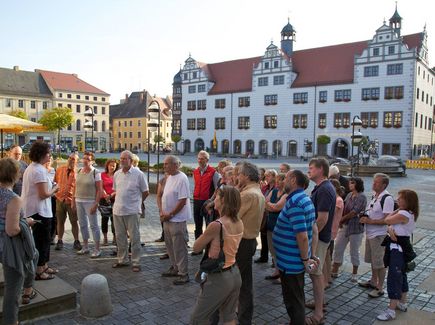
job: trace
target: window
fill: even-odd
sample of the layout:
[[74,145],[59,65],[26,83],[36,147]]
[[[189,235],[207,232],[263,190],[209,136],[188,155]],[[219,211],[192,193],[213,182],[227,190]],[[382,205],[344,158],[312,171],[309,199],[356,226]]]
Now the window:
[[364,77],[371,77],[378,76],[379,74],[379,66],[375,65],[377,66],[370,66],[364,67]]
[[318,127],[322,129],[325,128],[326,128],[327,114],[325,113],[321,113],[319,114],[318,123]]
[[48,102],[44,101],[43,104],[43,109],[47,109],[48,107]]
[[118,138],[122,138],[122,133],[120,132],[118,132]]
[[343,90],[343,101],[345,102],[349,102],[351,99],[351,90],[349,89],[345,90]]
[[124,121],[124,127],[127,127],[127,121]]
[[118,121],[118,125],[120,128],[121,124],[121,121]]
[[187,80],[188,78],[188,73],[184,73],[183,76],[183,80]]
[[345,102],[347,102],[351,100],[351,90],[349,89],[345,89],[347,90],[335,90],[334,94],[335,94],[334,98],[335,102],[347,101]]
[[76,122],[76,131],[81,131],[81,121],[79,118]]
[[80,95],[76,95],[76,99],[80,99],[82,97]]
[[293,114],[293,128],[299,128],[300,124],[300,115],[295,114],[294,116]]
[[190,130],[195,130],[196,126],[196,119],[187,119],[187,129]]
[[258,86],[268,86],[268,77],[259,77],[258,80]]
[[71,94],[67,94],[67,98],[70,99],[72,98],[72,95]]
[[106,121],[103,120],[101,124],[101,130],[102,132],[106,132]]
[[62,98],[63,96],[62,92],[61,94],[60,92],[58,95],[59,98]]
[[181,130],[181,120],[173,120],[173,133],[176,134],[180,134]]
[[303,128],[307,128],[307,114],[301,114],[300,117],[300,127]]
[[275,95],[265,95],[264,98],[264,105],[276,105],[277,103],[277,101],[278,95],[274,94]]
[[349,128],[350,124],[350,113],[335,113],[334,116],[334,127],[337,128],[343,127],[344,128]]
[[94,105],[93,110],[94,115],[98,114],[98,108],[99,107],[95,106]]
[[404,94],[404,86],[397,86],[395,87],[385,87],[385,91],[384,98],[388,100],[391,99],[395,98],[396,99],[402,99]]
[[197,109],[200,110],[206,110],[206,100],[198,100],[197,103]]
[[294,114],[293,117],[293,128],[307,128],[307,114]]
[[250,97],[239,97],[238,100],[238,106],[241,107],[249,107],[250,105]]
[[35,109],[36,107],[36,101],[32,100],[30,103],[30,107],[31,109]]
[[142,122],[141,120],[140,120],[136,121],[139,123],[137,123],[139,128],[140,126],[141,128]]
[[129,126],[132,127],[133,126],[133,122],[131,119],[129,122]]
[[273,116],[264,116],[264,128],[267,129],[272,128],[270,129],[275,129],[277,126],[277,116],[275,115],[271,115]]
[[58,103],[58,107],[60,108],[64,106],[63,105],[62,103]]
[[269,62],[265,62],[264,65],[264,69],[269,69]]
[[217,117],[219,118],[215,118],[215,129],[217,130],[221,129],[225,129],[225,118],[223,117]]
[[308,99],[308,93],[306,92],[302,92],[304,93],[294,93],[293,96],[293,103],[296,104],[303,103],[301,104],[307,103]]
[[395,53],[395,46],[389,46],[388,49],[388,54],[391,55]]
[[11,107],[12,100],[9,98],[8,98],[4,101],[6,101],[6,107]]
[[319,94],[319,102],[323,103],[327,102],[327,91],[320,91]]
[[382,155],[387,155],[400,156],[400,143],[383,143],[382,146]]
[[106,109],[103,105],[103,107],[101,107],[101,111],[102,109],[101,114],[104,115],[106,114]]
[[181,102],[177,100],[178,101],[174,101],[173,104],[173,110],[176,111],[177,111],[181,110]]
[[384,112],[384,127],[388,128],[392,127],[396,128],[400,128],[402,125],[402,112]]
[[283,85],[284,83],[284,75],[280,75],[278,76],[274,76],[273,79],[273,84],[276,85]]
[[197,121],[197,130],[205,130],[206,128],[206,119],[204,118],[198,118]]
[[71,109],[72,107],[72,105],[71,104],[67,104],[67,107]]
[[98,132],[98,121],[96,120],[94,120],[94,125],[93,130],[96,132]]
[[192,77],[193,79],[197,78],[197,72],[193,72],[192,75]]
[[366,101],[371,100],[378,100],[380,95],[380,88],[378,87],[374,88],[363,88],[362,91],[362,100]]
[[201,93],[206,91],[206,85],[204,84],[200,84],[202,85],[198,85],[198,93]]
[[18,107],[20,108],[24,108],[24,100],[20,99],[18,101]]
[[[178,87],[175,87],[175,94],[181,94],[182,92],[182,88],[180,86],[176,86]],[[197,87],[199,88],[199,86]],[[199,91],[199,89],[197,90]]]
[[196,93],[196,86],[194,85],[190,86],[188,88],[188,93]]
[[365,128],[371,127],[372,128],[376,128],[378,125],[378,112],[362,112],[361,115],[362,127]]
[[36,122],[36,118],[33,118],[32,116],[31,121],[32,122]]
[[187,104],[187,110],[196,110],[196,101],[192,100],[194,101],[188,101]]
[[415,113],[415,127],[418,127],[418,113]]
[[419,90],[420,92],[419,88],[417,88],[416,97],[416,99],[419,99]]
[[374,48],[373,51],[373,56],[379,56],[380,54],[380,49],[378,48]]
[[279,61],[274,61],[274,68],[278,68],[279,66]]
[[394,75],[403,74],[403,64],[401,63],[397,64],[388,64],[387,67],[387,75]]
[[[93,98],[94,101],[97,101],[99,99],[95,96]],[[103,98],[104,99],[104,98]],[[104,100],[103,100],[104,101]]]
[[218,109],[224,109],[226,105],[226,100],[224,99],[215,99],[215,108]]
[[85,97],[85,100],[89,100],[89,96],[87,94]]
[[250,117],[248,116],[244,116],[242,117],[238,117],[238,129],[249,129],[250,127]]
[[76,105],[76,112],[79,113],[81,112],[81,106],[80,105]]

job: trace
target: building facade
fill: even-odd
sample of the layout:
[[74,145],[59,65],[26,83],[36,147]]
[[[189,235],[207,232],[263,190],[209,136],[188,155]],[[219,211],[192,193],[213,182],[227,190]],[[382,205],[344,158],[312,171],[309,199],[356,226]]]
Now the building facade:
[[[174,134],[182,135],[184,152],[194,152],[205,149],[225,154],[298,157],[313,154],[347,157],[351,155],[351,138],[353,130],[352,121],[358,116],[363,123],[359,130],[370,142],[377,146],[378,153],[410,158],[429,153],[435,139],[433,131],[435,87],[434,83],[435,71],[429,67],[426,29],[419,33],[401,36],[402,20],[396,9],[388,24],[384,21],[371,40],[304,50],[293,51],[296,32],[290,22],[281,31],[281,48],[272,43],[267,47],[263,56],[211,64],[200,63],[190,56],[174,78],[173,86],[174,104]],[[330,142],[320,141],[325,136]],[[175,96],[180,104],[175,105]]]
[[153,100],[156,100],[160,108],[160,129],[161,149],[172,146],[171,133],[172,135],[172,98],[169,96],[165,98],[157,97],[153,97],[145,90],[141,91],[133,92],[122,100],[120,104],[110,106],[110,119],[112,147],[115,151],[129,150],[135,152],[147,152],[148,143],[151,151],[155,151],[157,149],[156,145],[157,141],[158,129],[150,131],[149,143],[148,140],[148,108]]

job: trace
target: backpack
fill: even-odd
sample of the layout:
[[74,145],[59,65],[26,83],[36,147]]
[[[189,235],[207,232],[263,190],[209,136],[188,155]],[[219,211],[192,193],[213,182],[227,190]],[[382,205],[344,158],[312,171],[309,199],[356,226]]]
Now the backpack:
[[[382,199],[381,197],[380,204],[383,211],[384,203],[387,197],[391,197],[393,196],[389,194],[385,194],[386,195],[383,195]],[[393,197],[394,203],[393,211],[395,211],[399,208],[397,200],[396,199],[395,201]]]

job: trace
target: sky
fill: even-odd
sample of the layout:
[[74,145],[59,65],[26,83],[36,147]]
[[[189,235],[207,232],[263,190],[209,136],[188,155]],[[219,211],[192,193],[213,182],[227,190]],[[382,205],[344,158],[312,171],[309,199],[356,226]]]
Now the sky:
[[[267,1],[251,0],[77,0],[17,0],[19,1],[0,1],[0,38],[2,45],[0,52],[0,67],[9,68],[19,66],[21,70],[32,71],[39,69],[78,74],[79,78],[111,94],[110,102],[115,105],[128,93],[145,89],[151,93],[163,97],[172,94],[173,77],[190,54],[198,61],[212,63],[263,55],[271,41],[280,46],[280,30],[290,21],[296,31],[295,51],[299,50],[371,39],[379,27],[393,15],[397,3],[392,0],[271,0]],[[399,0],[397,6],[402,19],[402,36],[419,32],[427,25],[430,66],[435,66],[435,0]]]

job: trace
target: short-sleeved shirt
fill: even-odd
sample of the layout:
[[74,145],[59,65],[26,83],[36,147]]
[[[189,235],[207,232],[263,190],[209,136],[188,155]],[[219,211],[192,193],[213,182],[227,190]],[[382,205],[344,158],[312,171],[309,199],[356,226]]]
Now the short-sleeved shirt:
[[47,169],[42,165],[38,163],[32,162],[26,169],[23,176],[23,183],[22,192],[21,196],[23,200],[23,208],[25,217],[29,217],[33,215],[38,214],[43,217],[48,218],[53,218],[51,207],[51,198],[49,197],[45,199],[40,199],[38,191],[36,184],[43,183],[47,183],[48,192],[52,190],[52,184],[48,177]]
[[[383,208],[381,206],[381,201],[383,196],[390,193],[385,190],[376,197],[374,194],[371,200],[367,206],[367,214],[370,219],[375,220],[380,220],[384,218],[384,214],[388,214],[394,211],[394,200],[392,196],[386,197],[384,201]],[[366,238],[371,239],[380,236],[386,235],[387,231],[387,225],[380,225],[366,224]]]
[[108,173],[104,172],[102,172],[101,175],[101,177],[103,188],[107,195],[111,195],[114,192],[113,187],[113,175],[111,178]]
[[74,169],[70,169],[66,166],[61,166],[57,168],[55,175],[54,180],[58,184],[59,188],[58,192],[56,194],[56,198],[60,201],[64,202],[68,204],[71,204],[73,196],[75,192],[76,178],[76,172]]
[[131,167],[126,173],[121,169],[114,174],[114,189],[116,192],[116,199],[113,208],[113,214],[119,216],[123,216],[137,214],[141,213],[142,197],[143,193],[148,191],[148,185],[144,173],[138,169]]
[[344,210],[343,215],[345,215],[353,211],[358,215],[351,218],[347,223],[348,227],[346,229],[346,236],[354,234],[359,234],[364,232],[364,224],[360,223],[358,214],[364,212],[367,204],[367,199],[364,193],[359,193],[355,196],[351,193],[349,193],[345,200]]
[[185,204],[182,209],[169,220],[171,222],[183,222],[188,220],[191,218],[190,195],[190,191],[189,182],[187,176],[183,172],[179,172],[179,173],[175,175],[171,175],[167,177],[163,192],[162,199],[162,208],[165,213],[171,213],[175,208],[180,200],[187,199]]
[[399,212],[398,213],[404,216],[408,219],[408,221],[405,225],[401,223],[392,225],[394,231],[397,236],[406,236],[410,237],[415,229],[415,219],[414,215],[411,211],[403,210],[399,210]]
[[276,225],[273,232],[273,244],[275,249],[278,269],[288,274],[298,274],[304,272],[304,266],[301,259],[301,255],[296,238],[296,234],[303,232],[307,232],[308,238],[308,257],[311,256],[312,230],[315,219],[315,208],[310,198],[306,195],[301,188],[289,194],[285,205],[278,217]]
[[316,220],[317,220],[319,212],[328,212],[328,218],[326,223],[322,230],[319,233],[319,240],[325,243],[330,243],[332,236],[331,237],[332,229],[332,225],[335,212],[336,200],[336,192],[333,186],[329,180],[325,180],[318,185],[316,185],[311,193],[311,199],[314,205],[316,213]]
[[20,196],[22,191],[23,176],[25,171],[28,166],[29,165],[25,162],[21,160],[18,161],[19,165],[19,172],[20,176],[18,180],[16,182],[13,187],[13,192],[14,192]]

